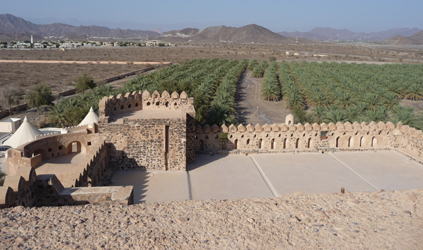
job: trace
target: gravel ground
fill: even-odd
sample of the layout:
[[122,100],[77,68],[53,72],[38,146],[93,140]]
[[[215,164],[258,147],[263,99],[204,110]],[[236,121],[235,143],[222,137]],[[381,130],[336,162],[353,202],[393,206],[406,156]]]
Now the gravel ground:
[[29,209],[21,207],[0,210],[0,249],[133,249],[421,249],[423,245],[423,190],[370,193],[304,195],[300,194],[268,199],[252,199],[193,201],[157,203],[110,207],[98,206],[46,207]]

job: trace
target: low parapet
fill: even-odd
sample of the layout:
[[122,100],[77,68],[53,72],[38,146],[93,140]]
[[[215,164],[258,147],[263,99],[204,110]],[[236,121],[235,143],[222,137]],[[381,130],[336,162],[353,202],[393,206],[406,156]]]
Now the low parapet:
[[[100,180],[104,173],[107,162],[107,149],[105,141],[96,134],[89,134],[89,129],[79,133],[72,133],[46,136],[21,146],[15,149],[9,149],[6,153],[7,159],[8,175],[5,180],[4,186],[0,188],[0,208],[15,206],[19,205],[31,207],[31,206],[54,205],[99,204],[116,204],[125,205],[132,204],[132,187],[90,187],[100,184]],[[67,168],[65,172],[59,167],[58,169],[50,168],[42,170],[42,167],[36,171],[40,174],[37,176],[35,170],[43,160],[60,157],[70,153],[76,153],[85,152],[82,155],[83,159]],[[37,171],[41,169],[41,173]]]
[[133,204],[133,186],[91,187],[80,187],[64,188],[55,175],[41,175],[37,176],[35,172],[32,168],[28,167],[20,170],[18,175],[12,176],[7,176],[4,185],[0,187],[0,209],[17,206],[31,207],[36,206],[78,205],[84,204],[103,205],[128,205]]
[[[281,124],[273,124],[271,125],[267,124],[263,125],[257,124],[254,126],[250,124],[245,126],[241,124],[236,127],[233,123],[229,126],[223,125],[220,127],[214,124],[211,128],[208,124],[203,127],[197,125],[196,130],[196,134],[207,133],[255,133],[268,132],[291,131],[351,131],[368,130],[389,129],[393,129],[397,126],[391,122],[385,123],[381,121],[378,123],[372,122],[368,124],[364,122],[362,123],[355,122],[352,124],[348,122],[343,123],[339,122],[335,124],[333,123],[325,124],[327,123],[316,124],[318,123],[311,124],[307,123],[303,125],[304,124],[296,124],[288,125],[283,123]],[[406,131],[408,126],[402,126],[402,124],[398,122],[397,128],[403,127],[402,130]]]
[[99,105],[99,122],[101,123],[108,122],[108,117],[116,114],[129,112],[143,110],[172,110],[188,113],[194,116],[195,112],[193,98],[189,98],[185,91],[179,95],[176,91],[171,94],[165,91],[161,94],[156,90],[151,94],[146,90],[141,93],[141,91],[137,92],[127,93],[124,95],[111,96],[101,99]]
[[327,151],[349,150],[350,151],[365,150],[400,149],[414,157],[418,157],[423,159],[423,132],[419,130],[405,126],[400,122],[396,125],[391,122],[377,122],[364,123],[336,122],[338,123],[307,124],[294,124],[290,125],[284,124],[247,125],[229,126],[223,125],[219,127],[215,125],[211,127],[207,125],[203,127],[199,126],[196,127],[195,146],[195,151],[200,153],[212,151],[217,152],[236,153],[263,152],[267,153],[272,152],[287,152],[292,151],[296,152]]
[[15,149],[9,149],[6,153],[6,163],[9,175],[16,175],[16,170],[20,167],[30,167],[35,168],[44,160],[49,160],[53,158],[61,157],[73,152],[80,152],[92,154],[97,151],[96,144],[105,141],[100,138],[98,133],[94,133],[97,129],[97,124],[91,129],[86,126],[79,126],[79,132],[75,132],[63,134],[44,135],[39,137],[35,140],[22,145]]
[[16,175],[10,176],[9,174],[6,178],[2,187],[0,187],[0,208],[5,208],[13,206],[21,205],[26,206],[32,206],[35,204],[36,200],[34,196],[34,192],[37,187],[36,182],[36,174],[34,169],[30,167],[19,167],[17,171]]

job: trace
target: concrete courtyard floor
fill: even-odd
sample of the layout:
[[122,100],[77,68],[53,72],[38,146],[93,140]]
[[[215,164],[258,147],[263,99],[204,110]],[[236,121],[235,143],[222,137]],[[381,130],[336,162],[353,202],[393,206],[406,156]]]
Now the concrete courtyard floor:
[[188,164],[187,171],[158,171],[154,172],[136,171],[119,171],[114,174],[111,185],[134,185],[134,203],[148,202],[155,202],[190,200],[226,199],[247,198],[263,198],[274,197],[286,194],[305,193],[327,193],[340,192],[342,187],[348,192],[356,192],[365,191],[376,192],[382,190],[406,190],[423,188],[423,166],[395,151],[345,152],[330,154],[307,153],[265,154],[235,155],[196,155],[196,163]]

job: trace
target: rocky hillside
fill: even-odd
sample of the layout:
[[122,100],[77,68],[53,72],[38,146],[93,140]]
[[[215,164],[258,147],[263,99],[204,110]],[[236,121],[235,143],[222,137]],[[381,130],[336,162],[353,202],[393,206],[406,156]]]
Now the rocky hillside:
[[251,24],[238,28],[234,27],[220,26],[208,27],[202,30],[194,29],[190,28],[181,30],[167,32],[162,35],[163,40],[172,41],[190,41],[188,40],[199,42],[224,42],[247,43],[278,43],[276,44],[285,43],[294,43],[295,39],[282,36],[271,31],[261,26],[255,24]]
[[395,36],[390,38],[383,42],[386,44],[391,45],[423,45],[423,31],[420,32],[411,36],[405,37],[407,36]]
[[407,28],[400,28],[385,30],[385,31],[365,33],[363,32],[353,32],[347,29],[334,29],[326,27],[319,27],[306,32],[301,32],[297,31],[293,32],[278,32],[278,34],[288,37],[294,37],[305,38],[310,40],[319,41],[359,41],[361,36],[362,41],[383,41],[391,37],[399,35],[404,36],[409,36],[413,35],[417,33],[422,30],[415,28],[411,29]]
[[63,37],[83,37],[87,36],[94,37],[113,37],[117,38],[132,37],[140,37],[144,38],[148,35],[151,38],[159,36],[160,34],[156,32],[150,31],[133,30],[111,29],[106,27],[94,26],[75,26],[58,23],[43,25],[35,24],[18,17],[8,14],[2,14],[0,17],[0,34],[4,34],[8,35],[13,34],[35,35],[44,37],[48,36]]

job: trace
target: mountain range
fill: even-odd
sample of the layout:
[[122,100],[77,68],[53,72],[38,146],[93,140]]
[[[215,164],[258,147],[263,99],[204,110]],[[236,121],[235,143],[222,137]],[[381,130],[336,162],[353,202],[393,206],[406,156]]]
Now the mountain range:
[[389,38],[400,35],[403,36],[410,36],[422,31],[417,28],[398,28],[377,32],[371,32],[367,33],[361,32],[353,32],[347,29],[336,29],[325,27],[319,27],[306,32],[301,32],[297,31],[293,32],[278,32],[278,34],[288,37],[294,37],[305,38],[310,40],[319,41],[360,41],[360,37],[362,41],[383,41]]
[[371,32],[367,33],[361,32],[357,33],[346,29],[316,28],[306,32],[283,32],[275,33],[264,27],[254,24],[247,25],[239,28],[234,27],[220,26],[208,27],[202,30],[195,28],[187,28],[179,30],[174,30],[160,34],[161,30],[151,31],[124,29],[117,28],[111,29],[106,27],[93,25],[89,26],[74,26],[66,24],[56,23],[39,25],[9,14],[0,14],[0,40],[5,41],[14,40],[17,33],[19,40],[28,40],[32,34],[37,41],[50,36],[74,39],[85,39],[86,36],[93,37],[124,38],[152,38],[159,39],[170,42],[184,42],[188,41],[201,42],[217,42],[254,43],[267,43],[278,44],[295,43],[295,37],[298,37],[300,43],[308,43],[312,41],[357,41],[361,38],[362,41],[380,41],[386,44],[415,45],[423,44],[423,31],[417,28],[399,28],[376,32]]
[[423,45],[423,31],[420,31],[419,33],[409,36],[402,36],[400,35],[392,37],[383,42],[385,43],[383,44],[394,45]]
[[45,37],[49,36],[60,37],[68,37],[72,38],[85,37],[88,35],[90,37],[117,37],[121,38],[128,37],[140,37],[144,38],[148,36],[152,38],[160,36],[159,33],[152,31],[130,30],[114,29],[98,26],[74,26],[65,24],[57,23],[41,25],[35,24],[10,14],[2,14],[0,17],[0,34],[10,34],[35,35]]
[[[192,28],[188,28],[180,30],[175,30],[163,33],[161,39],[174,42],[179,41],[190,41],[188,40],[199,42],[217,42],[222,41],[240,43],[273,43],[277,44],[286,43],[295,43],[295,39],[282,36],[256,24],[251,24],[238,28],[234,27],[220,26],[209,27],[202,30]],[[303,43],[308,41],[305,39],[301,39]]]

